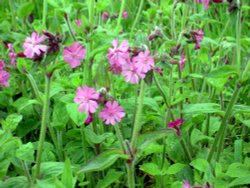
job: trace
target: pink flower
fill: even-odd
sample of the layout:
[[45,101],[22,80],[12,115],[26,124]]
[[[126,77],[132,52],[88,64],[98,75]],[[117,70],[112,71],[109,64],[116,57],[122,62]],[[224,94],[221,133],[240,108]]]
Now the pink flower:
[[11,64],[14,66],[16,66],[16,61],[14,49],[11,43],[8,43],[7,45],[10,50],[9,54],[7,55],[9,56],[11,60]]
[[121,121],[121,120],[125,115],[124,111],[123,113],[123,108],[120,106],[119,106],[117,101],[108,101],[105,106],[99,114],[99,117],[103,120],[105,124],[109,124],[114,125],[117,123]]
[[103,12],[102,17],[103,21],[106,21],[109,17],[109,13],[107,12]]
[[24,55],[28,58],[32,59],[35,55],[39,56],[41,54],[46,51],[47,47],[46,45],[41,45],[40,43],[44,41],[44,37],[42,36],[40,37],[38,33],[33,32],[31,35],[31,37],[27,37],[25,40],[24,44],[23,45],[24,51]]
[[112,65],[109,67],[109,70],[114,74],[118,74],[122,72],[122,66],[116,63]]
[[129,48],[128,41],[126,40],[122,41],[122,42],[118,48],[118,39],[112,41],[113,49],[109,48],[108,50],[109,52],[107,56],[110,64],[114,64],[121,65],[126,64],[127,60],[128,58],[129,60]]
[[210,0],[197,0],[198,3],[204,3],[205,5],[204,6],[204,10],[206,10],[208,8]]
[[8,87],[9,85],[8,80],[10,76],[10,74],[4,70],[5,66],[5,62],[2,60],[0,60],[0,85],[2,88],[3,89],[5,88],[3,87]]
[[95,101],[98,99],[99,95],[94,89],[95,88],[89,88],[89,87],[85,85],[83,89],[80,87],[77,88],[77,91],[76,96],[74,100],[75,103],[80,104],[79,108],[78,109],[79,112],[85,111],[87,114],[96,112],[96,111],[98,107],[98,103]]
[[163,68],[159,67],[155,67],[154,70],[154,71],[158,73],[162,76],[163,76]]
[[179,137],[180,135],[180,127],[184,122],[184,120],[182,119],[176,119],[175,121],[171,122],[168,123],[168,127],[171,128],[175,129],[177,132],[176,132]]
[[75,20],[76,25],[79,27],[83,26],[82,25],[82,23],[81,19],[76,19],[78,20]]
[[89,125],[93,120],[93,114],[91,113],[90,112],[85,122],[85,125]]
[[145,73],[144,73],[140,70],[139,69],[137,65],[136,64],[136,63],[128,61],[126,65],[123,66],[122,75],[126,77],[125,80],[127,82],[131,82],[129,83],[135,84],[139,83],[140,78],[143,79],[145,78]]
[[126,19],[127,19],[128,16],[128,12],[127,11],[123,11],[122,14],[123,18]]
[[64,61],[68,63],[71,68],[74,68],[80,65],[81,65],[81,59],[82,61],[85,57],[86,50],[85,50],[83,46],[81,46],[79,42],[75,42],[75,43],[69,46],[70,47],[65,47],[63,51]]
[[202,41],[204,37],[204,34],[202,29],[198,30],[194,30],[190,33],[193,35],[193,38],[195,42],[195,50],[200,49],[200,44]]
[[150,51],[146,50],[145,52],[141,52],[137,55],[139,56],[134,57],[133,60],[136,64],[136,65],[140,71],[145,72],[143,73],[147,73],[154,65],[154,59],[151,55],[150,57]]
[[185,54],[183,53],[181,53],[181,58],[179,62],[179,67],[180,71],[183,71],[184,67],[184,66],[186,63]]
[[189,180],[184,180],[184,184],[183,182],[182,188],[192,188],[188,181]]

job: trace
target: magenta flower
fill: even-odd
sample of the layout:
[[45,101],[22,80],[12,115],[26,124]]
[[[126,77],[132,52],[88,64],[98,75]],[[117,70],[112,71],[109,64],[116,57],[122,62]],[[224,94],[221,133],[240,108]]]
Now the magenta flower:
[[121,121],[121,120],[125,115],[124,111],[123,113],[123,108],[120,106],[119,106],[117,101],[108,101],[105,106],[99,114],[99,116],[104,122],[104,123],[108,125],[109,124],[114,125],[119,122]]
[[90,112],[85,122],[85,125],[89,125],[93,120],[93,114],[91,113]]
[[140,52],[137,56],[133,58],[133,62],[137,63],[136,64],[136,65],[141,72],[146,73],[154,66],[154,59],[151,55],[150,57],[150,51],[146,50],[145,52]]
[[107,12],[103,12],[102,17],[103,21],[106,21],[109,17],[109,13]]
[[184,66],[186,63],[185,54],[183,53],[181,53],[181,58],[179,62],[179,67],[180,71],[183,71],[184,67]]
[[126,19],[127,19],[128,16],[128,12],[127,11],[123,11],[122,14],[123,18]]
[[11,64],[14,66],[16,66],[16,61],[14,49],[12,44],[10,43],[8,43],[7,46],[10,50],[9,54],[8,55],[11,60]]
[[208,8],[210,0],[197,0],[198,3],[204,3],[204,10],[206,10]]
[[81,59],[82,61],[85,57],[86,50],[84,48],[79,42],[75,42],[75,43],[69,46],[70,47],[65,47],[63,51],[64,61],[68,63],[71,68],[74,68],[80,65],[81,65]]
[[122,75],[126,77],[125,80],[127,82],[131,82],[129,83],[135,84],[139,83],[140,78],[141,79],[144,79],[145,77],[145,73],[144,73],[140,70],[139,69],[136,63],[135,63],[128,61],[126,65],[123,66]]
[[4,60],[0,60],[0,70],[4,70],[5,66],[5,64]]
[[78,20],[75,20],[76,25],[79,27],[83,26],[82,25],[82,23],[81,19],[76,19]]
[[24,55],[28,58],[32,59],[35,55],[39,56],[46,51],[47,47],[46,45],[41,45],[40,43],[44,41],[44,38],[42,34],[41,38],[38,33],[33,32],[31,35],[31,37],[27,37],[23,45],[24,51]]
[[154,71],[158,73],[162,76],[163,76],[163,68],[159,67],[155,67],[154,70]]
[[176,119],[175,121],[171,122],[168,123],[168,127],[171,128],[175,129],[177,132],[176,132],[179,137],[180,135],[180,127],[184,122],[184,120],[182,119]]
[[122,66],[116,63],[112,65],[109,67],[109,70],[114,74],[118,74],[122,72]]
[[188,180],[184,180],[182,187],[183,188],[191,188],[193,187],[189,184]]
[[127,63],[127,59],[129,59],[129,45],[127,40],[123,40],[119,47],[118,46],[118,39],[112,41],[113,49],[109,48],[108,50],[109,52],[107,56],[111,65],[114,64],[118,65],[122,65]]
[[83,89],[80,87],[77,88],[77,91],[76,96],[74,100],[75,103],[80,104],[79,108],[78,109],[79,112],[85,111],[87,114],[96,112],[96,111],[98,107],[98,103],[95,101],[98,100],[99,94],[93,89],[95,88],[89,88],[89,87],[85,85]]

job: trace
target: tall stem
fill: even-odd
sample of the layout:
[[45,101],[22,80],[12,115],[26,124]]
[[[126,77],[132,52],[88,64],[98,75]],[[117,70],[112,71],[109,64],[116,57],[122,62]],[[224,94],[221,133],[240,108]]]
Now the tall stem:
[[118,125],[116,125],[114,126],[116,133],[117,137],[121,147],[124,153],[126,153],[126,147],[124,143],[124,140],[122,134]]
[[133,31],[138,21],[143,7],[144,1],[145,0],[141,0],[140,3],[139,8],[137,12],[136,17],[134,21],[130,32],[130,36],[129,39],[131,40],[132,39]]
[[219,131],[218,131],[213,144],[208,156],[208,162],[210,162],[215,152],[217,145],[218,147],[218,143],[220,144],[219,146],[220,148],[217,155],[217,158],[219,158],[220,152],[222,149],[222,143],[224,139],[225,135],[226,125],[227,127],[227,122],[231,114],[231,113],[233,106],[237,100],[239,92],[240,92],[240,88],[236,86],[232,97],[230,101],[226,110],[226,112],[222,120],[221,125]]
[[134,161],[133,161],[129,163],[127,163],[126,168],[127,166],[128,178],[128,187],[131,188],[135,188],[135,184],[134,171]]
[[46,129],[47,126],[49,113],[48,114],[49,109],[50,95],[50,89],[51,79],[51,75],[45,75],[45,99],[43,105],[42,119],[40,133],[39,141],[38,146],[38,150],[37,154],[36,163],[35,177],[38,178],[39,178],[40,174],[40,168],[42,155],[44,142],[45,139]]
[[116,33],[119,33],[119,27],[121,23],[123,10],[124,10],[125,4],[125,2],[127,1],[123,0],[122,1],[119,14],[117,22],[116,28],[115,32],[116,30]]
[[237,25],[236,32],[236,43],[237,47],[236,45],[237,53],[237,64],[239,68],[241,65],[241,46],[240,42],[241,32],[241,7],[240,0],[237,0],[238,11],[237,14],[237,20],[236,27]]
[[172,8],[171,17],[171,31],[173,41],[175,38],[176,40],[175,27],[175,11],[178,1],[179,0],[175,0]]
[[135,151],[136,143],[138,135],[141,129],[141,121],[140,123],[142,109],[144,97],[144,90],[145,84],[144,80],[141,80],[140,90],[139,101],[138,101],[139,103],[137,107],[136,115],[134,124],[132,136],[131,141],[131,146],[133,151]]
[[42,22],[43,27],[46,28],[46,21],[47,17],[46,19],[47,15],[47,0],[43,0],[43,9]]

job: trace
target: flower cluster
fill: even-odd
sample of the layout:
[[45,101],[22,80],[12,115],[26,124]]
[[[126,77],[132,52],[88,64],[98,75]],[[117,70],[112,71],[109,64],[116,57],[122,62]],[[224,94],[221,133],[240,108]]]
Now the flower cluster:
[[125,77],[125,81],[134,84],[138,84],[140,79],[144,79],[146,75],[146,73],[152,69],[155,63],[154,62],[154,58],[150,55],[150,51],[147,50],[143,52],[139,52],[138,55],[130,57],[128,41],[124,40],[119,46],[118,44],[118,40],[113,40],[112,42],[113,48],[109,48],[108,51],[109,52],[107,56],[110,64],[109,70],[114,74],[118,74],[121,73],[123,77],[124,75]]
[[[93,120],[93,113],[97,112],[98,106],[98,102],[97,102],[100,96],[98,92],[93,88],[91,88],[85,85],[83,88],[78,86],[76,96],[74,100],[75,103],[80,104],[78,110],[80,112],[84,111],[88,116],[87,121],[86,119],[85,125],[89,125]],[[117,101],[109,101],[105,103],[105,106],[99,114],[99,117],[103,120],[105,124],[109,124],[114,125],[119,122],[121,121],[121,120],[125,115],[124,111],[123,113],[123,108],[119,105]]]
[[5,71],[5,62],[2,60],[0,60],[0,85],[2,88],[3,89],[5,88],[3,87],[8,87],[9,85],[8,80],[10,76],[8,72]]

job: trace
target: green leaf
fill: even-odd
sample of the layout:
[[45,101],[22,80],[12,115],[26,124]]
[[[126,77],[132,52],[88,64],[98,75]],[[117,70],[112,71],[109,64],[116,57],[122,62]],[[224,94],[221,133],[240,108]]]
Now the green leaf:
[[106,176],[101,180],[99,180],[96,186],[96,188],[105,188],[109,186],[114,182],[118,180],[124,173],[124,172],[117,171],[113,169],[112,169],[110,170],[109,170]]
[[207,160],[199,158],[194,160],[189,164],[199,171],[203,172],[208,171],[206,170],[210,167],[208,162],[207,161]]
[[172,165],[168,168],[166,173],[169,174],[175,174],[181,171],[186,165],[184,164],[178,163],[176,163]]
[[66,125],[69,119],[69,114],[68,116],[67,109],[65,107],[66,105],[65,104],[61,102],[57,102],[54,107],[52,118],[52,123],[51,123],[53,127],[62,128],[60,129],[65,128]]
[[21,4],[21,5],[18,10],[17,14],[20,18],[24,18],[30,15],[34,8],[34,5],[32,1],[30,2]]
[[142,165],[140,165],[140,170],[141,170],[149,174],[154,176],[159,175],[163,174],[162,173],[158,166],[154,163],[145,163]]
[[196,144],[196,143],[202,140],[212,140],[214,139],[210,137],[205,135],[199,130],[195,128],[195,130],[194,128],[191,134],[191,143],[194,147]]
[[233,108],[233,113],[249,113],[250,115],[250,106],[242,105],[234,105]]
[[62,184],[67,188],[74,188],[75,186],[76,180],[77,179],[73,178],[73,174],[72,172],[70,160],[67,158],[64,165],[64,170],[62,176]]
[[17,127],[19,123],[22,119],[22,115],[14,114],[9,115],[7,118],[5,118],[7,119],[2,121],[2,126],[5,131],[11,131],[11,132],[15,130]]
[[32,162],[34,161],[34,148],[32,143],[30,142],[28,142],[28,143],[21,146],[16,152],[16,157],[17,157],[22,160]]
[[243,152],[242,153],[243,145],[243,141],[241,138],[240,140],[236,140],[234,143],[234,154],[235,162],[239,162],[240,163],[242,162],[242,158]]
[[237,178],[230,183],[229,186],[230,187],[232,187],[240,185],[249,185],[250,183],[250,175],[245,175],[247,176]]
[[219,104],[213,103],[196,103],[198,104],[193,104],[185,105],[185,107],[183,111],[183,113],[192,114],[199,114],[216,113],[223,113],[222,109],[221,111],[221,106]]
[[226,173],[227,176],[232,177],[242,177],[246,176],[250,174],[250,172],[246,166],[244,164],[240,163],[232,163],[228,168],[227,172]]
[[40,104],[37,100],[33,99],[32,100],[28,98],[22,97],[20,98],[14,102],[13,106],[19,111],[17,112],[20,112],[26,108],[27,107],[33,104]]
[[84,128],[84,130],[85,136],[87,140],[90,144],[98,144],[104,142],[105,140],[106,139],[112,136],[114,134],[112,133],[108,133],[108,132],[101,135],[97,135],[90,127],[88,127]]
[[113,149],[114,150],[109,150],[102,153],[97,156],[85,164],[78,172],[78,173],[87,172],[96,171],[100,171],[105,169],[112,165],[117,159],[121,158],[128,159],[128,156],[124,154],[123,153],[121,150],[117,150]]
[[0,183],[0,187],[3,188],[26,188],[30,187],[29,184],[28,180],[27,182],[27,177],[23,176],[19,176],[17,177],[11,177],[7,179],[7,180],[2,183]]
[[[42,162],[41,165],[41,169],[40,171],[43,176],[43,179],[46,179],[56,177],[62,174],[64,169],[64,163],[62,162]],[[35,167],[36,169],[36,164],[32,169],[33,174],[34,172]]]
[[67,111],[69,115],[69,116],[73,121],[75,124],[79,126],[79,125],[83,125],[86,119],[87,119],[87,115],[85,113],[81,112],[78,111],[78,104],[72,103],[70,103],[66,105]]

